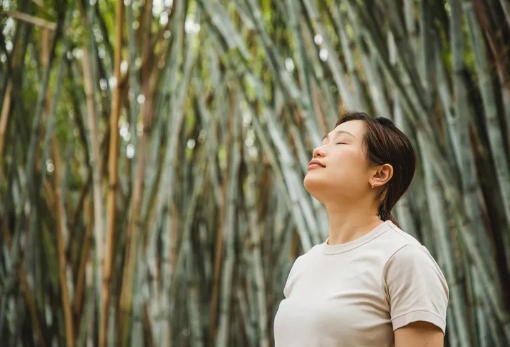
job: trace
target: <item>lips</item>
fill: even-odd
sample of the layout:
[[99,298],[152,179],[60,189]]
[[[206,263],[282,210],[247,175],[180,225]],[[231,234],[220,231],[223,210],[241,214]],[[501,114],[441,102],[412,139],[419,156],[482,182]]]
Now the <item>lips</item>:
[[312,159],[309,164],[309,168],[311,166],[319,166],[323,168],[327,167],[323,164],[323,163],[316,159]]

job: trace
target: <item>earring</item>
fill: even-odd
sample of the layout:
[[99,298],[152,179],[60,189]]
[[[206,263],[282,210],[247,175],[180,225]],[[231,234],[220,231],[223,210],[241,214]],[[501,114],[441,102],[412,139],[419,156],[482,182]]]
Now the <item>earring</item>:
[[371,186],[372,190],[374,188],[374,184],[372,184]]

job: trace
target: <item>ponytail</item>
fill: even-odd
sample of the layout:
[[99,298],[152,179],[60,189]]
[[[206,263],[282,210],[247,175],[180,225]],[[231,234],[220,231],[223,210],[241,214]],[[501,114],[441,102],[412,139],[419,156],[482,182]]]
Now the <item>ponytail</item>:
[[396,220],[391,214],[391,213],[387,211],[384,205],[386,204],[382,203],[379,207],[379,216],[382,221],[386,221],[389,220],[398,227],[400,228],[400,226]]

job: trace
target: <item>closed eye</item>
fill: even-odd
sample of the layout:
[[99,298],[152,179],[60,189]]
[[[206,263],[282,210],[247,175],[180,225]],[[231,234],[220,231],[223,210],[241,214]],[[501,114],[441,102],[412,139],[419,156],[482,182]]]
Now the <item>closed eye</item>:
[[337,143],[335,144],[345,144],[347,143],[339,142]]

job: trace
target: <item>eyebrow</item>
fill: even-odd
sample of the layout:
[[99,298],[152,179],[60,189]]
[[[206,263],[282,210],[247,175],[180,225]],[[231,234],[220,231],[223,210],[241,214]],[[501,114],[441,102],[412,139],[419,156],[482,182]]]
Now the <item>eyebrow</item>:
[[[336,131],[334,135],[341,134],[346,134],[351,136],[356,139],[356,137],[351,133],[347,131],[341,130],[337,130],[339,131]],[[329,133],[327,134],[323,137],[323,140],[329,137]]]

